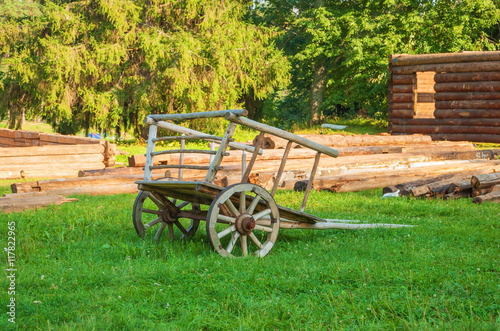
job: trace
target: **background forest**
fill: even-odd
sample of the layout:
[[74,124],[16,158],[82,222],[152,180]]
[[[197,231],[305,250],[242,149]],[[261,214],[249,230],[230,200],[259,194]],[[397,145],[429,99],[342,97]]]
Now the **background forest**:
[[124,132],[133,132],[139,137],[145,115],[152,113],[177,113],[237,108],[248,108],[251,117],[279,127],[289,128],[294,123],[313,125],[319,123],[326,117],[345,117],[360,115],[384,119],[387,113],[388,56],[399,53],[416,54],[500,49],[500,0],[267,0],[184,0],[92,0],[68,1],[0,0],[0,120],[7,120],[10,128],[20,129],[25,118],[45,120],[58,132],[66,134],[94,131],[117,134],[118,138]]

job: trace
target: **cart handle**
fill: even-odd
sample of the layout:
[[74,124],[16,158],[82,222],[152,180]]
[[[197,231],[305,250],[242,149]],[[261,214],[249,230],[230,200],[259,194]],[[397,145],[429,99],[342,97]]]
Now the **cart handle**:
[[262,123],[251,120],[245,117],[240,117],[238,114],[231,111],[229,111],[225,116],[226,119],[232,122],[252,128],[257,130],[263,132],[274,135],[281,138],[291,141],[303,146],[324,154],[333,157],[338,157],[339,153],[337,150],[328,147],[320,144],[286,131],[267,125]]
[[215,111],[201,112],[181,114],[160,114],[148,115],[145,120],[145,124],[150,124],[148,125],[154,124],[158,121],[166,121],[170,120],[173,121],[194,119],[205,118],[209,118],[224,117],[230,113],[240,116],[246,116],[248,113],[248,111],[244,109],[236,109],[232,110],[227,110]]

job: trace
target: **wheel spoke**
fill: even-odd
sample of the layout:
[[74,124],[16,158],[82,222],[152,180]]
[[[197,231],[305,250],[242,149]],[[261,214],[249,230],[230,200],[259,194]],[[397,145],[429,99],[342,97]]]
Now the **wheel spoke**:
[[144,225],[145,230],[146,229],[152,227],[154,225],[159,223],[160,221],[161,223],[161,218],[159,218],[161,217],[157,218],[154,220]]
[[242,235],[240,240],[241,244],[241,248],[242,250],[243,256],[248,256],[248,252],[247,235]]
[[145,213],[150,214],[161,215],[162,212],[160,210],[144,209],[143,207],[142,212]]
[[243,191],[241,192],[240,193],[240,197],[239,212],[241,213],[245,213],[246,211],[246,193],[247,192]]
[[189,204],[190,204],[190,202],[184,201],[182,202],[178,205],[177,206],[178,209],[182,209],[183,208]]
[[230,200],[229,199],[225,201],[224,204],[233,214],[233,216],[235,216],[239,215],[239,211],[238,210]]
[[174,228],[172,223],[169,223],[167,224],[168,228],[168,237],[170,241],[173,241],[174,239]]
[[154,240],[157,241],[158,241],[162,233],[166,226],[166,223],[162,222],[161,222],[160,226],[157,231],[154,237]]
[[266,216],[271,214],[271,209],[266,209],[254,215],[253,216],[254,219],[257,220],[258,220]]
[[161,209],[162,209],[166,206],[165,205],[162,200],[155,196],[154,194],[150,193],[148,197]]
[[219,239],[222,238],[228,234],[235,231],[236,229],[234,225],[232,225],[217,233],[217,235]]
[[262,245],[258,238],[257,238],[253,232],[249,234],[249,235],[253,242],[257,245],[259,249],[262,249],[263,246]]
[[220,214],[217,216],[217,220],[219,220],[227,223],[234,224],[236,220],[234,217],[230,217],[225,215]]
[[262,198],[258,195],[254,197],[248,209],[247,208],[247,213],[252,214],[254,212],[255,208],[258,204]]
[[184,235],[187,235],[188,233],[187,231],[182,224],[178,221],[177,221],[174,223]]
[[240,233],[238,232],[234,232],[228,245],[226,249],[228,253],[231,253],[237,241],[240,236]]
[[273,229],[269,227],[267,227],[260,225],[255,225],[255,230],[258,230],[270,233],[274,232],[273,231]]

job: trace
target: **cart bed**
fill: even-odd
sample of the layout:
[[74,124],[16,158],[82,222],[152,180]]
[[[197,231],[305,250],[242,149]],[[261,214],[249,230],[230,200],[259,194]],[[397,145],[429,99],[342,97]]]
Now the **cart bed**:
[[[190,181],[138,181],[137,183],[140,190],[157,192],[162,194],[165,196],[177,199],[210,206],[215,197],[225,188],[208,182]],[[308,223],[313,224],[319,222],[325,222],[325,220],[316,216],[278,205],[281,221]]]

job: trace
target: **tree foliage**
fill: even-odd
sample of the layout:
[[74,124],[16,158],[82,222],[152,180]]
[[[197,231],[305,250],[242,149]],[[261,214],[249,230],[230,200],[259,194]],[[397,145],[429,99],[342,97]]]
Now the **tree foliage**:
[[[310,113],[311,123],[317,122],[322,114],[343,114],[354,111],[379,116],[386,115],[386,102],[388,71],[388,59],[391,54],[403,53],[414,54],[449,52],[456,52],[464,50],[493,50],[499,48],[498,40],[493,39],[486,33],[500,21],[499,3],[491,0],[465,0],[461,1],[445,0],[420,1],[408,0],[399,1],[389,0],[350,0],[334,1],[324,0],[306,1],[302,0],[288,1],[269,0],[261,4],[256,20],[285,30],[279,44],[292,61],[292,85],[289,93],[282,104],[282,109],[292,111],[291,119]],[[312,101],[318,92],[323,94],[319,101],[323,103],[313,110]],[[322,80],[325,87],[323,92],[313,86]]]
[[[5,30],[10,24],[25,29],[27,36],[15,35],[18,31],[5,31],[5,38],[12,38],[14,46],[8,46],[8,40],[2,40],[2,93],[5,101],[0,109],[4,114],[15,104],[33,116],[41,116],[62,133],[74,133],[82,129],[108,131],[133,128],[139,133],[144,116],[149,113],[178,113],[240,107],[246,95],[250,94],[259,99],[266,98],[274,89],[286,86],[289,78],[288,61],[273,44],[274,33],[270,28],[258,27],[245,21],[246,11],[245,2],[232,1],[162,0],[125,1],[107,0],[44,2],[39,14],[29,16],[29,21],[36,25],[38,29],[30,29],[24,19],[7,13],[2,19],[1,26]],[[13,93],[14,87],[27,98],[23,99]]]
[[320,122],[325,115],[367,114],[381,118],[385,117],[388,71],[388,56],[397,53],[415,54],[499,49],[500,3],[496,0],[286,0],[251,1],[247,0],[208,1],[192,0],[55,0],[51,1],[17,0],[0,0],[0,118],[9,118],[9,127],[20,128],[24,116],[44,118],[61,133],[74,133],[82,129],[106,132],[134,129],[136,133],[140,132],[144,115],[151,113],[177,113],[212,110],[245,106],[252,111],[252,116],[261,116],[264,100],[278,114],[275,124],[282,125],[286,122],[302,122],[308,117],[310,124]]

